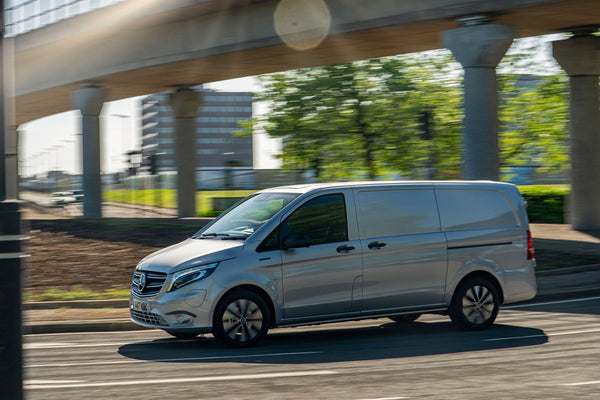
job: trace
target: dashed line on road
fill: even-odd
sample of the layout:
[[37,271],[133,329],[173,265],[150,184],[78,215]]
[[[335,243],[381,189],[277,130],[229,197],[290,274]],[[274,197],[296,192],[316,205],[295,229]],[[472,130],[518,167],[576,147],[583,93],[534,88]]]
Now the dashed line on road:
[[493,341],[512,340],[525,339],[532,338],[547,337],[579,334],[600,332],[600,329],[592,329],[590,330],[571,331],[565,332],[560,332],[544,334],[531,335],[519,336],[509,337],[495,338],[483,339],[483,341]]
[[105,387],[128,386],[162,384],[181,383],[214,382],[223,381],[231,381],[284,378],[297,377],[316,376],[333,375],[339,373],[331,370],[316,370],[314,371],[291,372],[254,374],[250,375],[239,375],[217,376],[182,378],[162,379],[142,380],[138,379],[127,381],[84,382],[83,383],[49,384],[35,384],[24,385],[25,390],[46,389],[86,388],[95,387]]
[[573,383],[564,384],[561,386],[576,386],[593,385],[600,384],[600,380],[598,381],[579,382]]
[[26,368],[41,368],[64,367],[73,367],[92,366],[111,365],[130,364],[152,362],[186,362],[217,360],[222,359],[224,360],[231,359],[252,358],[267,357],[292,356],[297,355],[303,355],[322,354],[322,351],[312,351],[308,352],[298,352],[276,353],[269,353],[242,355],[233,355],[211,356],[199,357],[177,358],[154,359],[140,360],[134,360],[106,361],[75,363],[62,363],[25,365]]

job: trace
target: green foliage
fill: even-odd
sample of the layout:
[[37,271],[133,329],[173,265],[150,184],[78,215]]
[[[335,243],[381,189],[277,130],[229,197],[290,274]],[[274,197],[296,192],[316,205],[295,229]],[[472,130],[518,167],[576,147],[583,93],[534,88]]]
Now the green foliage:
[[[437,177],[456,176],[459,166],[461,120],[459,74],[452,72],[455,68],[447,51],[413,56],[399,56],[285,72],[261,77],[265,90],[258,95],[258,100],[270,102],[271,112],[255,120],[254,124],[264,129],[270,136],[283,138],[283,167],[316,171],[320,180],[363,178],[375,179],[388,176],[423,177],[432,157]],[[422,139],[419,115],[428,110],[432,116],[431,131],[435,140]]]
[[520,186],[519,189],[523,197],[527,203],[527,212],[531,223],[564,223],[564,219],[566,203],[566,199],[570,192],[570,188],[563,186]]
[[[261,77],[265,90],[256,97],[270,105],[271,111],[242,126],[245,131],[262,128],[271,136],[283,139],[283,167],[317,172],[319,180],[401,177],[408,178],[458,178],[460,174],[463,109],[462,69],[447,50],[433,51],[290,71]],[[517,41],[502,63],[500,79],[500,125],[499,146],[502,166],[536,166],[541,174],[557,174],[569,167],[567,128],[568,115],[567,79],[553,60],[539,60],[540,47],[547,46],[552,38],[544,37]],[[431,114],[431,141],[423,138],[419,118],[425,110]],[[513,71],[524,71],[532,74],[528,85]]]
[[533,87],[518,85],[516,76],[504,75],[502,83],[505,100],[500,107],[500,118],[502,122],[500,136],[500,156],[502,165],[519,166],[537,166],[537,172],[547,174],[559,173],[565,170],[569,165],[568,120],[569,115],[568,104],[568,83],[565,76],[534,77],[537,82]]

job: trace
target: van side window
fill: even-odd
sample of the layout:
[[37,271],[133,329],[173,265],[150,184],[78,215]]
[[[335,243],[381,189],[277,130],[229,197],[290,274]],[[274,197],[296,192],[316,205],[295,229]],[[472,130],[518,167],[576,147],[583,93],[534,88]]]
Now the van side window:
[[499,191],[489,190],[459,189],[436,189],[436,194],[439,205],[443,230],[450,230],[479,229],[491,228],[514,227],[519,225],[517,217],[514,210],[506,196]]
[[378,190],[360,191],[358,195],[360,226],[360,238],[368,238],[436,232],[440,232],[440,224],[433,189],[401,189],[399,190]]
[[331,194],[318,197],[310,200],[301,206],[288,217],[282,224],[282,233],[287,237],[294,235],[299,238],[304,238],[310,246],[315,245],[336,242],[347,241],[348,237],[346,211],[344,198],[343,194]]
[[314,245],[344,241],[348,240],[347,222],[344,196],[341,194],[333,194],[318,197],[310,200],[301,206],[267,236],[256,249],[257,252],[265,252],[281,249],[281,234],[282,230],[287,238],[293,235],[297,238],[305,238],[307,245]]

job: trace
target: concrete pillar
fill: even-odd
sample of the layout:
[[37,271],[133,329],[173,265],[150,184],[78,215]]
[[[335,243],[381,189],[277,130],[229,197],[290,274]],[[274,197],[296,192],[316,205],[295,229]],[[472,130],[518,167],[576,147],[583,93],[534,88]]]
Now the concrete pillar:
[[106,90],[100,87],[93,85],[85,85],[78,89],[72,92],[71,100],[73,105],[80,110],[82,117],[82,152],[83,174],[83,184],[82,188],[84,193],[83,208],[83,218],[102,218],[100,159],[100,137],[99,116],[106,98]]
[[442,38],[444,46],[449,49],[464,68],[464,131],[463,178],[470,180],[484,179],[499,180],[498,117],[498,88],[496,76],[496,67],[512,43],[515,36],[514,28],[508,25],[490,24],[485,24],[466,25],[460,28],[442,32]]
[[195,119],[198,114],[198,110],[202,103],[201,93],[195,91],[187,87],[182,87],[170,94],[170,103],[175,120],[175,156],[177,171],[177,195],[178,217],[196,217],[196,202],[195,198],[196,188],[196,124]]
[[571,222],[574,230],[600,229],[600,110],[599,89],[600,63],[600,37],[592,36],[586,30],[577,32],[570,39],[553,42],[553,56],[570,77],[570,128],[571,164]]

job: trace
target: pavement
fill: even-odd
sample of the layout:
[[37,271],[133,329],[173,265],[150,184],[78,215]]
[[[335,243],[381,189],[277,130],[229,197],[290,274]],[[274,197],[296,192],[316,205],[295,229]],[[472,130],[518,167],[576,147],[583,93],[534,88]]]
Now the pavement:
[[[103,300],[97,301],[46,302],[23,303],[23,334],[81,332],[91,332],[147,329],[134,324],[129,320],[128,300]],[[561,268],[536,272],[538,291],[537,296],[527,302],[538,302],[581,297],[600,296],[600,264]],[[557,252],[576,255],[600,255],[600,230],[592,231],[574,231],[569,224],[530,224],[536,250],[548,249]]]

